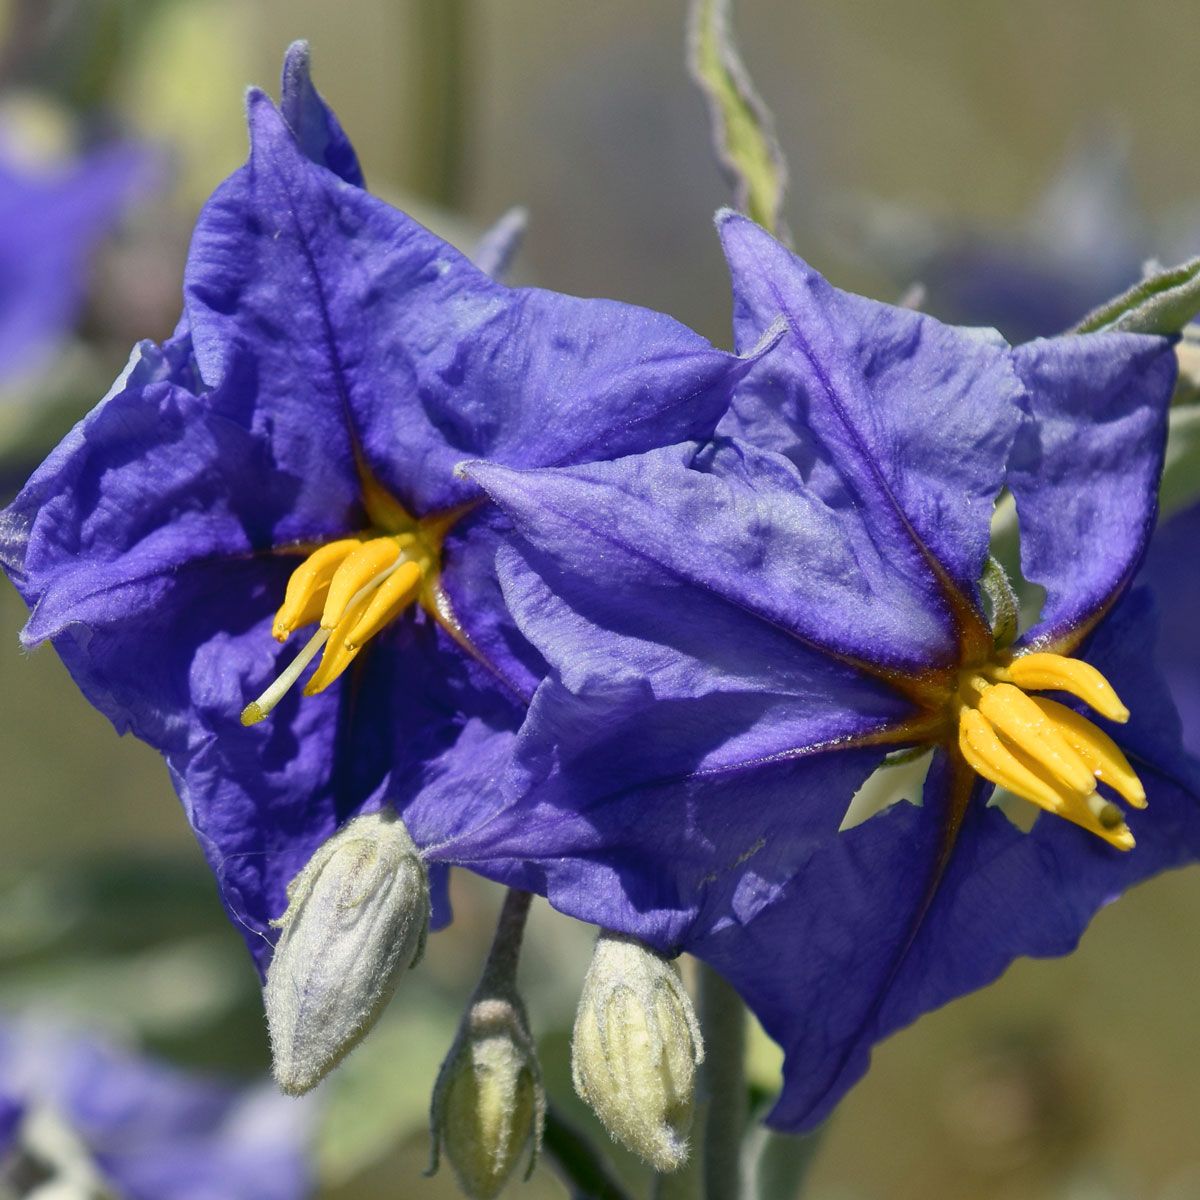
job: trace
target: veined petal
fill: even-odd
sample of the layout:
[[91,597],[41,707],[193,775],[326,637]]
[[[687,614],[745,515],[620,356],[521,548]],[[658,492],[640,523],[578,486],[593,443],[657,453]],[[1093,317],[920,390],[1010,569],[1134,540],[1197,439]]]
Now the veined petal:
[[1125,853],[1064,821],[1040,817],[1030,834],[1019,832],[998,810],[973,800],[962,808],[957,829],[944,805],[947,781],[944,760],[927,780],[923,807],[899,804],[815,849],[806,869],[744,928],[697,930],[687,945],[727,974],[787,1052],[784,1090],[770,1122],[790,1132],[814,1127],[866,1070],[872,1044],[949,1000],[993,981],[1017,957],[1060,955],[1072,950],[1095,911],[1144,877],[1200,858],[1200,775],[1180,747],[1178,722],[1152,655],[1155,622],[1147,593],[1135,591],[1100,626],[1085,653],[1121,693],[1140,697],[1127,726],[1110,725],[1109,732],[1138,763],[1149,797],[1148,811],[1130,815],[1137,846]]
[[999,336],[985,331],[956,329],[921,314],[841,292],[751,221],[727,212],[718,221],[733,280],[738,347],[749,345],[783,311],[789,332],[740,389],[722,431],[787,455],[797,464],[811,487],[831,503],[857,510],[868,529],[885,547],[894,570],[925,585],[934,604],[947,604],[937,574],[942,571],[968,604],[978,604],[977,587],[987,550],[992,505],[1003,483],[1005,465],[1019,418],[1020,389]]
[[1013,359],[1026,391],[1026,416],[1014,443],[1008,481],[1017,502],[1023,573],[1048,591],[1040,622],[1024,639],[1027,643],[1078,643],[1137,570],[1152,530],[1166,438],[1166,418],[1176,372],[1175,356],[1168,339],[1129,334],[1101,333],[1041,340],[1016,348]]
[[329,486],[362,461],[414,516],[455,507],[479,493],[452,470],[462,458],[485,456],[516,464],[568,463],[609,457],[711,432],[749,362],[722,352],[666,316],[629,305],[501,286],[417,222],[309,161],[279,113],[260,92],[248,100],[252,140],[251,160],[216,192],[198,221],[186,276],[187,305],[202,374],[211,386],[225,380],[241,417],[270,441],[274,456],[314,486]]

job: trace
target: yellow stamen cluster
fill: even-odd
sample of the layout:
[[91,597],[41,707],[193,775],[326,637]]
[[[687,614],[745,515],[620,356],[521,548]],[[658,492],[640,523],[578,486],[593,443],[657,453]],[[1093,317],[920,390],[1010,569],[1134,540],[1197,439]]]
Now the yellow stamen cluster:
[[1097,792],[1097,784],[1101,782],[1135,808],[1146,807],[1145,789],[1124,754],[1102,730],[1077,712],[1053,700],[1028,695],[1028,691],[1057,690],[1076,696],[1105,718],[1123,724],[1130,714],[1102,673],[1083,661],[1047,653],[1031,653],[963,672],[955,699],[960,749],[970,766],[981,776],[1048,811],[1080,825],[1121,850],[1131,849],[1135,843],[1120,807]]
[[426,575],[433,567],[430,549],[412,532],[365,539],[347,538],[328,543],[310,554],[290,577],[283,602],[274,619],[272,635],[283,643],[296,628],[319,620],[320,626],[289,666],[240,714],[243,725],[257,724],[271,712],[319,651],[324,651],[320,663],[303,690],[308,697],[324,690],[348,668],[366,642],[417,599]]

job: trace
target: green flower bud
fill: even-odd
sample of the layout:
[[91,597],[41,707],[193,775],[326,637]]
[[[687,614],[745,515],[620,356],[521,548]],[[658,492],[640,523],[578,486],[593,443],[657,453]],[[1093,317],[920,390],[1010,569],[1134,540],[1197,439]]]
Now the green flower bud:
[[322,845],[288,887],[288,908],[276,924],[282,931],[266,980],[264,999],[273,1053],[275,1078],[284,1092],[298,1095],[312,1089],[370,1030],[391,997],[403,972],[416,964],[423,950],[431,913],[426,868],[402,821],[390,809],[354,819]]
[[429,1173],[436,1172],[440,1150],[444,1149],[467,1196],[474,1200],[491,1200],[500,1193],[528,1144],[530,1150],[525,1179],[532,1173],[540,1149],[546,1101],[540,1071],[523,1004],[515,993],[477,996],[468,1009],[436,1083],[431,1110],[433,1157]]
[[687,1135],[692,1121],[696,1067],[703,1059],[703,1045],[697,1019],[676,966],[638,941],[602,931],[584,983],[572,1040],[572,1072],[576,1091],[590,1105],[614,1139],[636,1153],[661,1174],[682,1167],[688,1155]]

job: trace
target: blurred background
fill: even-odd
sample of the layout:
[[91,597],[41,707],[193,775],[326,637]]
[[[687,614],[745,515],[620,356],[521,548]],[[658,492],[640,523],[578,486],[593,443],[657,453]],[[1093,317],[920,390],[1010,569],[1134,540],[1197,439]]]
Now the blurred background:
[[[64,158],[118,139],[145,143],[158,166],[92,256],[86,300],[74,324],[39,361],[0,381],[0,479],[7,499],[41,457],[105,391],[138,337],[165,338],[178,318],[181,273],[194,214],[213,187],[245,158],[242,91],[252,81],[276,94],[280,56],[294,37],[311,40],[316,82],[353,138],[372,188],[464,247],[509,205],[526,205],[531,220],[516,279],[584,295],[606,295],[666,310],[726,346],[730,301],[710,218],[729,196],[710,153],[705,107],[684,69],[682,0],[10,0],[0,3],[0,120],[33,159]],[[1194,0],[1018,0],[987,6],[944,0],[744,0],[736,14],[742,54],[774,115],[793,178],[786,213],[798,250],[840,285],[893,301],[920,279],[930,312],[996,324],[1015,337],[1056,330],[1138,277],[1143,260],[1200,253],[1200,160],[1195,153]],[[1200,1047],[1194,1011],[1200,978],[1200,872],[1158,878],[1099,915],[1078,953],[1063,961],[1018,964],[995,986],[928,1017],[879,1049],[872,1072],[842,1106],[821,1149],[808,1194],[828,1200],[1040,1200],[1183,1200],[1200,1196]],[[64,1013],[184,1064],[250,1076],[268,1059],[256,979],[239,937],[230,929],[157,754],[111,729],[80,697],[51,650],[19,652],[20,600],[0,584],[0,1009]],[[455,926],[437,937],[370,1042],[327,1086],[316,1153],[325,1197],[456,1196],[450,1178],[424,1179],[428,1093],[482,959],[500,897],[489,887],[458,875]],[[551,1088],[582,1125],[588,1116],[571,1098],[565,1048],[592,936],[538,903],[522,975]],[[778,1059],[762,1038],[755,1048],[755,1081],[769,1089]],[[512,1196],[564,1196],[547,1170]]]

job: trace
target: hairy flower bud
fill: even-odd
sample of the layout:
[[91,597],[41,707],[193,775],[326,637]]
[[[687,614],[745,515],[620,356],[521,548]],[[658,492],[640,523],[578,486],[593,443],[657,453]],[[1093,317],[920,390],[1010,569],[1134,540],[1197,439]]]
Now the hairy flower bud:
[[402,821],[390,810],[356,818],[326,841],[288,887],[289,908],[275,924],[283,930],[265,981],[264,999],[272,1045],[275,1077],[284,1092],[298,1095],[314,1087],[363,1037],[381,1014],[404,971],[416,964],[423,951],[430,915],[429,891],[426,868]]
[[433,1156],[430,1173],[437,1170],[439,1152],[443,1146],[464,1191],[471,1200],[489,1200],[498,1195],[516,1166],[527,1144],[530,1148],[526,1179],[531,1174],[540,1150],[545,1104],[541,1075],[523,1004],[516,995],[479,995],[468,1008],[450,1052],[441,1069],[434,1092],[431,1113]]
[[687,1159],[687,1135],[692,1119],[696,1067],[703,1059],[703,1045],[696,1016],[675,965],[635,940],[602,931],[584,983],[572,1040],[572,1073],[576,1091],[592,1107],[612,1136],[662,1173],[678,1169]]

